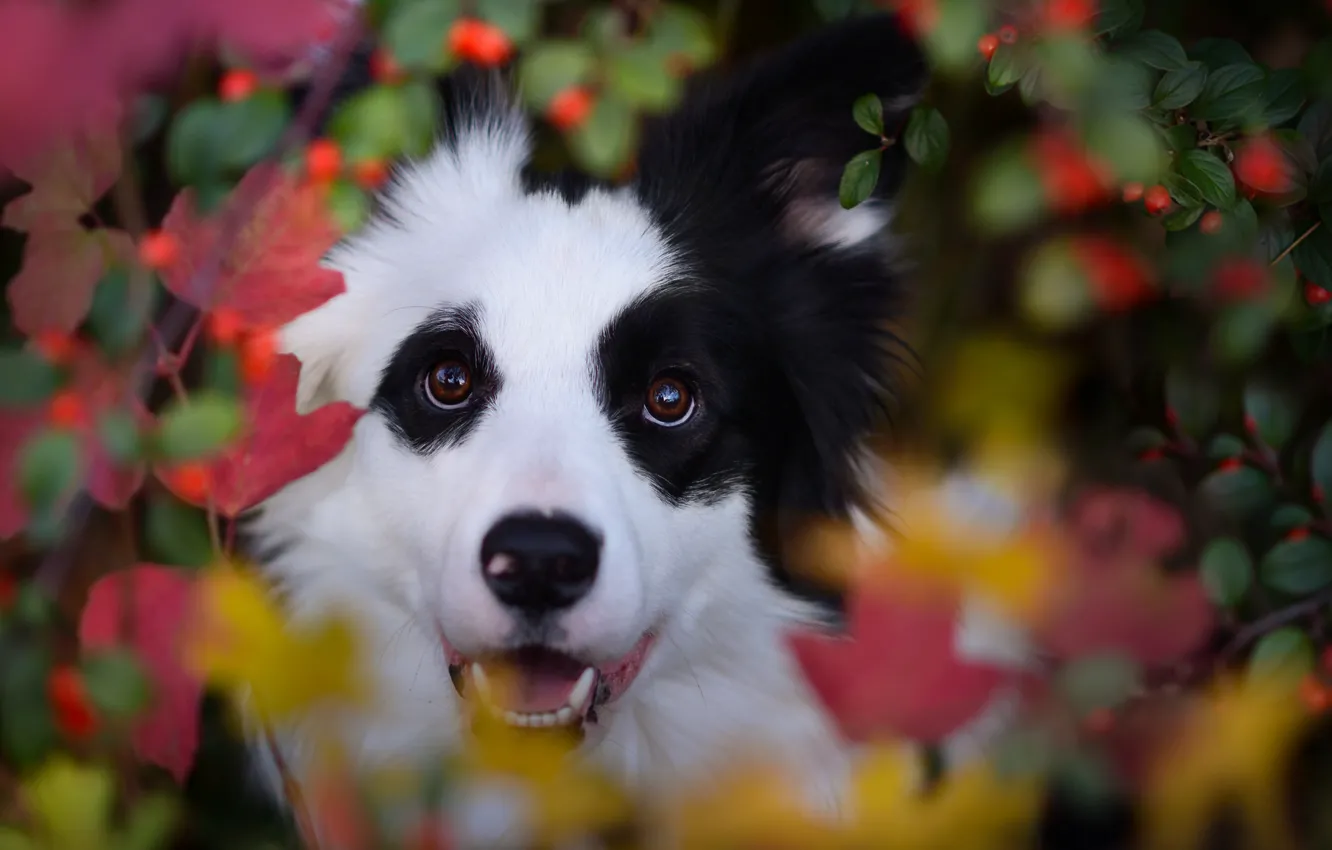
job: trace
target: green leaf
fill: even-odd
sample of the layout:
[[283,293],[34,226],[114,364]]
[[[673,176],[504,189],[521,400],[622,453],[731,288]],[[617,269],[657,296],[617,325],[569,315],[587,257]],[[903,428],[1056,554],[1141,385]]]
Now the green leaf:
[[4,376],[0,383],[0,408],[31,408],[48,399],[56,390],[59,380],[58,370],[40,354],[27,349],[0,350],[0,375]]
[[1259,308],[1245,303],[1225,307],[1217,316],[1213,323],[1209,337],[1210,348],[1220,362],[1228,364],[1242,364],[1250,362],[1259,354],[1271,335],[1276,316],[1273,311]]
[[175,461],[205,458],[217,454],[240,435],[244,426],[244,414],[235,399],[213,393],[198,393],[186,401],[175,401],[167,407],[160,418],[155,441],[156,448],[163,458]]
[[1221,126],[1238,126],[1261,121],[1262,103],[1266,81],[1263,69],[1255,64],[1224,65],[1214,70],[1209,76],[1201,94],[1190,110],[1190,115],[1193,119],[1217,123]]
[[1060,670],[1056,683],[1057,687],[1077,713],[1084,714],[1102,708],[1112,708],[1124,703],[1141,679],[1141,669],[1133,659],[1119,654],[1102,654],[1080,658]]
[[1220,412],[1220,395],[1215,383],[1206,377],[1176,367],[1167,375],[1165,389],[1167,406],[1177,415],[1180,429],[1191,436],[1200,437],[1213,427]]
[[1197,138],[1197,129],[1191,124],[1186,123],[1182,124],[1174,124],[1160,131],[1170,149],[1178,154],[1196,147]]
[[588,119],[569,134],[568,138],[571,149],[578,163],[589,172],[601,176],[609,176],[626,163],[636,143],[637,125],[630,105],[618,97],[608,93],[598,98]]
[[376,85],[348,99],[339,106],[329,123],[329,133],[339,144],[347,161],[391,160],[403,155],[420,155],[426,152],[432,142],[437,114],[436,97],[426,84],[415,82],[400,86]]
[[479,16],[499,27],[517,44],[526,43],[538,34],[540,23],[540,0],[475,0],[475,9]]
[[270,153],[275,147],[289,120],[289,107],[281,90],[261,90],[242,100],[221,104],[220,120],[228,135],[224,142],[221,160],[223,166],[234,171],[243,171]]
[[1033,220],[1045,210],[1046,202],[1042,184],[1025,151],[1019,146],[1010,144],[997,151],[982,165],[975,184],[971,208],[978,224],[989,232],[1006,232],[1014,230]]
[[1130,452],[1137,454],[1150,450],[1164,447],[1169,441],[1165,434],[1158,429],[1146,427],[1141,427],[1133,430],[1125,440],[1125,446]]
[[1314,482],[1326,493],[1332,493],[1332,421],[1323,427],[1312,450],[1310,464],[1310,472]]
[[175,829],[180,816],[181,804],[170,794],[155,794],[139,801],[131,811],[111,850],[163,850]]
[[658,51],[638,47],[615,52],[608,56],[605,73],[610,89],[618,94],[629,104],[648,111],[662,111],[674,105],[681,94],[682,82],[667,70],[665,65],[666,57]]
[[0,645],[0,723],[0,746],[9,763],[21,768],[30,768],[41,762],[56,742],[56,731],[46,699],[46,683],[52,665],[45,647],[11,640]]
[[1231,39],[1211,38],[1204,38],[1195,42],[1191,51],[1193,57],[1204,62],[1209,68],[1214,69],[1229,65],[1253,65],[1253,59],[1239,43]]
[[80,666],[89,697],[97,708],[108,716],[123,719],[132,718],[149,704],[149,682],[142,667],[134,653],[124,650],[113,649],[100,651],[83,658]]
[[167,143],[167,162],[169,174],[177,183],[189,185],[205,183],[217,175],[227,158],[226,146],[231,137],[227,130],[224,106],[214,98],[202,98],[192,102],[177,114],[169,131]]
[[[337,180],[331,185],[327,201],[329,212],[338,226],[347,232],[356,231],[369,217],[371,203],[367,193],[358,186],[348,180]],[[216,388],[231,390],[233,386],[214,384]]]
[[1327,227],[1320,227],[1307,237],[1295,247],[1291,255],[1297,268],[1310,280],[1326,289],[1332,290],[1332,234]]
[[1027,64],[1023,55],[1017,45],[1000,44],[990,59],[987,70],[987,83],[993,92],[1001,91],[1015,84],[1021,79],[1027,68]]
[[386,22],[382,33],[383,45],[403,68],[436,72],[447,70],[451,60],[445,47],[446,34],[460,12],[459,0],[410,0],[397,6]]
[[862,152],[851,159],[845,166],[839,187],[839,201],[844,209],[850,209],[860,204],[871,196],[878,182],[882,157],[882,152],[876,149]]
[[1149,185],[1158,181],[1166,160],[1165,150],[1160,136],[1149,123],[1136,115],[1107,110],[1089,117],[1081,134],[1090,151],[1100,160],[1110,165],[1121,182],[1139,182]]
[[1153,105],[1156,88],[1159,84],[1160,72],[1139,63],[1112,55],[1105,59],[1106,66],[1097,82],[1103,89],[1104,104],[1108,107],[1129,110],[1142,110]]
[[1238,469],[1218,469],[1207,476],[1199,485],[1199,491],[1214,508],[1231,519],[1245,519],[1272,503],[1273,487],[1265,474],[1249,466],[1243,466]]
[[1204,201],[1215,206],[1225,209],[1233,205],[1236,199],[1236,188],[1232,172],[1220,159],[1203,150],[1195,150],[1184,153],[1179,159],[1177,166],[1179,173],[1197,187]]
[[139,429],[134,417],[124,411],[114,410],[101,413],[97,419],[97,431],[100,442],[111,459],[118,465],[128,465],[142,459],[143,447]]
[[1191,103],[1202,93],[1208,78],[1207,67],[1200,62],[1190,62],[1184,68],[1167,71],[1157,84],[1152,99],[1152,104],[1159,108],[1171,110],[1183,108]]
[[1252,559],[1242,543],[1234,538],[1224,537],[1211,540],[1202,552],[1200,568],[1200,579],[1210,599],[1218,606],[1233,607],[1241,601],[1252,585],[1253,577]]
[[1249,662],[1249,675],[1256,678],[1275,676],[1298,678],[1313,668],[1315,653],[1311,641],[1303,631],[1292,626],[1286,626],[1275,630],[1263,636],[1254,647]]
[[1115,53],[1128,57],[1154,68],[1169,72],[1186,67],[1188,61],[1184,48],[1176,38],[1158,30],[1149,30],[1140,32],[1116,42]]
[[1304,506],[1296,504],[1285,504],[1277,507],[1269,519],[1269,526],[1277,532],[1284,533],[1299,527],[1303,527],[1314,521],[1314,515]]
[[1274,448],[1280,449],[1292,435],[1299,418],[1298,401],[1284,391],[1270,384],[1254,382],[1245,387],[1244,398],[1245,410],[1257,426],[1258,435],[1263,442]]
[[52,429],[40,432],[24,444],[18,462],[18,485],[26,504],[41,510],[49,509],[71,494],[79,483],[83,461],[82,451],[78,436],[73,431]]
[[1321,162],[1332,156],[1332,99],[1325,99],[1312,104],[1304,113],[1297,125],[1297,132],[1312,145],[1317,161]]
[[520,69],[520,88],[528,105],[540,111],[544,111],[557,94],[571,87],[585,83],[595,67],[595,56],[590,48],[582,42],[569,40],[547,40],[535,45],[524,55]]
[[1096,35],[1104,35],[1111,39],[1130,34],[1140,28],[1145,12],[1144,3],[1140,0],[1101,0],[1093,28]]
[[853,106],[853,117],[858,126],[876,137],[884,135],[883,112],[882,102],[876,94],[866,94],[856,100]]
[[941,168],[946,160],[950,144],[950,132],[947,122],[938,110],[928,106],[920,105],[913,109],[905,131],[904,142],[909,156],[927,170],[936,171]]
[[977,41],[985,32],[989,22],[989,12],[985,5],[971,0],[941,0],[933,5],[938,14],[933,26],[926,28],[922,36],[926,53],[932,61],[932,71],[944,74],[962,71],[971,67],[975,61]]
[[1207,456],[1215,460],[1220,460],[1228,458],[1241,456],[1244,452],[1246,447],[1242,439],[1231,434],[1219,434],[1208,444]]
[[89,331],[103,351],[114,358],[134,350],[143,339],[154,310],[159,290],[153,285],[143,297],[131,292],[131,278],[122,267],[114,267],[106,273],[95,289],[87,321]]
[[1320,536],[1312,535],[1301,539],[1288,539],[1278,542],[1265,556],[1260,568],[1261,579],[1264,585],[1292,596],[1302,596],[1322,589],[1332,583],[1332,543]]
[[158,493],[148,500],[145,522],[145,542],[152,560],[158,563],[190,568],[205,567],[213,561],[213,550],[206,516],[203,512],[165,493]]
[[1280,69],[1269,72],[1264,89],[1264,103],[1263,122],[1269,126],[1275,127],[1285,123],[1300,113],[1306,98],[1303,77],[1300,71],[1295,69]]
[[695,70],[711,63],[717,55],[717,46],[710,19],[698,11],[673,2],[658,7],[653,16],[646,35],[647,42],[664,55],[683,58]]

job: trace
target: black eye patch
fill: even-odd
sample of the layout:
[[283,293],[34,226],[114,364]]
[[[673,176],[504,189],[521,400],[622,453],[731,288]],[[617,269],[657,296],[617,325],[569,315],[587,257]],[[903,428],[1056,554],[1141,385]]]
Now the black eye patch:
[[[480,337],[477,307],[468,305],[441,310],[423,322],[401,342],[382,374],[370,409],[380,413],[404,443],[418,454],[428,454],[446,446],[460,444],[474,428],[479,419],[492,404],[501,382],[493,356]],[[471,390],[466,403],[452,409],[444,409],[430,401],[425,392],[425,379],[441,362],[464,362],[470,374]]]

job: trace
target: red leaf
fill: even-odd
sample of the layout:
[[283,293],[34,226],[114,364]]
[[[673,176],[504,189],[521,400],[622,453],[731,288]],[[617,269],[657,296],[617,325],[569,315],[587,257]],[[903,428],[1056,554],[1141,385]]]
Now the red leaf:
[[1001,688],[1017,681],[1017,671],[961,658],[956,647],[960,608],[955,599],[904,597],[884,588],[862,588],[850,598],[849,640],[810,634],[792,635],[791,646],[811,686],[849,739],[864,740],[881,735],[899,735],[926,742],[942,739],[976,717]]
[[131,256],[133,248],[127,234],[117,230],[86,231],[75,221],[60,221],[48,215],[31,222],[21,272],[10,282],[7,292],[15,327],[29,336],[52,330],[68,333],[74,331],[88,313],[95,288],[110,261]]
[[190,191],[180,193],[163,223],[164,232],[176,234],[184,247],[182,260],[165,272],[165,284],[177,297],[205,309],[225,306],[236,310],[247,325],[276,328],[345,291],[341,274],[319,267],[319,260],[341,235],[328,212],[323,189],[300,181],[272,166],[261,166],[250,171],[237,187],[233,196],[262,191],[262,199],[226,259],[220,277],[205,298],[193,290],[195,272],[217,243],[220,228],[216,218],[199,220]]
[[40,411],[26,410],[2,410],[0,414],[0,539],[6,539],[22,531],[28,521],[28,509],[18,489],[17,464],[20,452],[27,441],[44,423],[44,416]]
[[[345,403],[331,404],[303,417],[295,411],[295,400],[299,363],[292,355],[283,355],[277,360],[268,376],[260,383],[246,387],[244,400],[250,425],[246,435],[220,459],[210,465],[211,490],[217,509],[226,516],[234,516],[267,498],[295,479],[305,476],[335,457],[351,439],[352,427],[362,412]],[[180,498],[202,506],[194,494],[180,492],[169,474],[158,478]]]
[[29,193],[11,202],[5,209],[0,224],[13,229],[27,231],[38,227],[40,222],[76,226],[78,218],[85,214],[118,178],[122,166],[119,142],[113,125],[79,132],[73,141],[43,152],[29,161],[14,163],[13,174],[33,186]]
[[154,689],[153,708],[138,720],[132,738],[137,757],[165,768],[183,783],[193,762],[198,743],[198,710],[203,690],[201,682],[185,670],[178,657],[183,626],[188,618],[192,581],[176,569],[150,564],[139,564],[128,570],[103,577],[92,585],[80,620],[79,637],[84,648],[124,647],[132,650],[146,667]]
[[84,400],[89,412],[88,420],[80,425],[79,429],[87,464],[85,485],[93,499],[107,508],[117,510],[125,507],[141,486],[145,476],[145,465],[141,463],[123,466],[110,456],[98,432],[98,419],[107,413],[128,411],[143,431],[152,424],[152,416],[139,398],[131,398],[125,374],[113,369],[100,358],[95,350],[87,349],[72,365],[71,387]]

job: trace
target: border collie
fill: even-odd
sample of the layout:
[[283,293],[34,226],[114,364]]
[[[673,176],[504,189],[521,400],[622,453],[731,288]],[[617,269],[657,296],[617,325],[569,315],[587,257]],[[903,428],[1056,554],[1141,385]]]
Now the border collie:
[[[581,752],[635,790],[655,793],[711,775],[754,751],[803,776],[816,800],[833,806],[849,755],[788,654],[784,636],[794,628],[828,626],[834,611],[789,568],[789,533],[800,521],[877,515],[861,460],[892,399],[891,370],[905,349],[891,327],[904,308],[905,285],[885,233],[906,166],[901,144],[887,147],[875,198],[849,211],[838,204],[839,175],[851,156],[877,143],[852,121],[853,101],[869,92],[882,97],[888,127],[899,127],[925,84],[925,63],[892,16],[872,16],[831,27],[725,77],[694,81],[677,110],[644,125],[632,182],[616,186],[532,167],[529,123],[498,76],[462,70],[445,85],[446,122],[435,152],[397,172],[373,220],[333,250],[325,263],[343,274],[347,291],[284,328],[284,347],[300,359],[299,410],[345,400],[368,411],[338,458],[268,500],[252,527],[270,572],[297,617],[337,610],[353,612],[372,640],[377,706],[341,727],[347,752],[367,765],[456,746],[477,701],[517,727],[566,727],[582,735]],[[285,762],[300,776],[303,750],[299,728],[278,732]],[[515,686],[497,695],[495,664],[513,671]]]

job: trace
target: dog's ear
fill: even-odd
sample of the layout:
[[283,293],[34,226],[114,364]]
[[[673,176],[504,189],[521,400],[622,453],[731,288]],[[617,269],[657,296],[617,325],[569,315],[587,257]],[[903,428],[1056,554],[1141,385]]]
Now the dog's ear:
[[[315,309],[303,314],[285,326],[281,332],[281,350],[294,355],[301,362],[295,402],[297,413],[304,415],[327,404],[339,401],[357,401],[349,380],[351,361],[361,333],[350,293],[342,293]],[[364,407],[367,399],[360,402]]]

